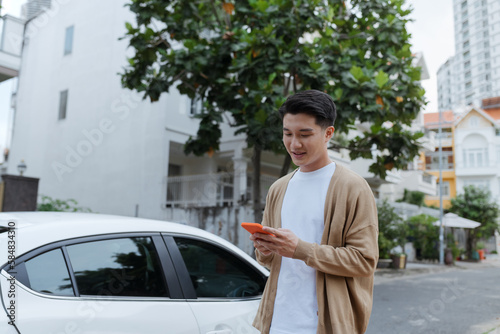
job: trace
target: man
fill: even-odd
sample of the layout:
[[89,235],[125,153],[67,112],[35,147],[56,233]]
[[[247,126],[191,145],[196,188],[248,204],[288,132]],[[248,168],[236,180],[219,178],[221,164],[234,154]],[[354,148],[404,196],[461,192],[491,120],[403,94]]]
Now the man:
[[378,248],[377,244],[378,226],[376,206],[372,192],[365,180],[345,167],[333,163],[328,156],[327,146],[334,132],[334,123],[336,116],[336,108],[330,96],[320,91],[310,90],[301,92],[289,97],[279,110],[283,123],[283,142],[294,163],[299,169],[273,183],[268,193],[263,219],[264,230],[273,233],[275,237],[257,232],[250,237],[256,249],[256,257],[259,262],[270,269],[270,275],[253,325],[264,334],[307,334],[311,333],[344,334],[365,333],[372,307],[373,276],[378,258]]

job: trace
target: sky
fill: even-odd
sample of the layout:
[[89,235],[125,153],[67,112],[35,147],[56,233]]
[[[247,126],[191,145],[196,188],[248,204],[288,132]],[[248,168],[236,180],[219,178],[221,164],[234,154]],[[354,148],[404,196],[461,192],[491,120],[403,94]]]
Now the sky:
[[[452,0],[407,0],[407,3],[414,9],[410,16],[414,21],[407,24],[407,29],[411,34],[412,52],[423,52],[424,58],[431,78],[423,81],[422,84],[426,91],[426,98],[428,102],[424,112],[437,112],[437,78],[436,73],[440,66],[445,63],[448,58],[454,55],[454,48],[453,13]],[[2,152],[7,144],[7,126],[9,114],[10,98],[12,87],[12,80],[0,83],[0,152]],[[1,15],[8,14],[19,17],[21,12],[21,5],[26,1],[18,0],[2,0],[2,6]],[[0,164],[3,160],[3,154],[0,154]]]

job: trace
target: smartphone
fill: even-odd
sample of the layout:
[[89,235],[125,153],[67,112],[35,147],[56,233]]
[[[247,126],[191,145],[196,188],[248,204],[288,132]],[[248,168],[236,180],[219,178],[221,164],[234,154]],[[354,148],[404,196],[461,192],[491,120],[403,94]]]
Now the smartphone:
[[263,226],[261,224],[257,223],[252,223],[244,222],[240,225],[244,228],[249,232],[252,234],[257,233],[261,233],[271,235],[271,236],[275,236],[275,235],[269,232],[263,230]]

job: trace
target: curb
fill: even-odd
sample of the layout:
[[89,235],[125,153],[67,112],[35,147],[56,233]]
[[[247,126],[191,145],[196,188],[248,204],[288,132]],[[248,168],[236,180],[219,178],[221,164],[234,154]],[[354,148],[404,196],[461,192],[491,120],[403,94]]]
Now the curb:
[[462,270],[500,267],[500,261],[492,260],[484,260],[480,262],[464,262],[458,261],[451,265],[428,264],[422,263],[408,263],[407,268],[405,269],[385,269],[380,268],[375,270],[375,284],[382,283],[389,280],[408,278],[410,277],[428,274],[458,270]]

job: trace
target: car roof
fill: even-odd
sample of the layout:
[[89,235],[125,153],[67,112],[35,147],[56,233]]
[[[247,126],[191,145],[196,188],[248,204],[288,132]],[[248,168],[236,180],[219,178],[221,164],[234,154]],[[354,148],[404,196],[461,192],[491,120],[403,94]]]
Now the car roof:
[[[266,271],[260,265],[247,254],[237,247],[224,239],[201,229],[177,223],[150,219],[91,213],[69,212],[0,212],[0,228],[4,229],[9,226],[9,222],[14,223],[16,228],[15,238],[16,254],[18,256],[33,249],[58,241],[82,237],[109,234],[136,232],[155,232],[185,234],[215,241],[255,264],[262,270]],[[0,233],[0,264],[7,263],[7,242],[8,232]]]

